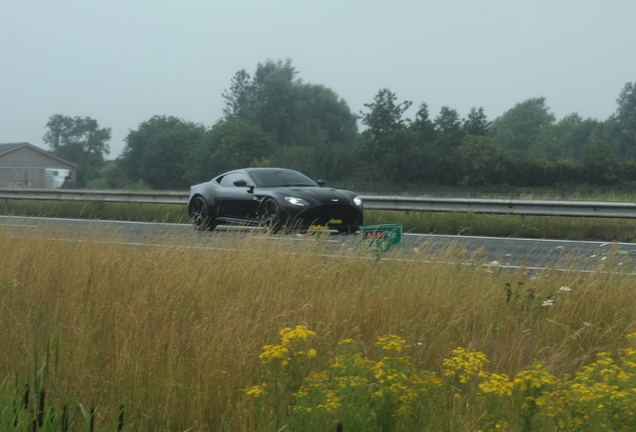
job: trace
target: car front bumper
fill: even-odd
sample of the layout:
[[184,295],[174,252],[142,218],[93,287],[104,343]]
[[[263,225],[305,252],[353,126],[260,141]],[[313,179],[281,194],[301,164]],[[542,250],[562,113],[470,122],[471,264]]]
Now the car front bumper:
[[325,226],[333,229],[354,227],[358,228],[362,225],[363,217],[363,209],[352,205],[334,204],[326,204],[324,205],[311,207],[285,206],[281,207],[281,216],[283,224],[288,227],[308,228],[311,226]]

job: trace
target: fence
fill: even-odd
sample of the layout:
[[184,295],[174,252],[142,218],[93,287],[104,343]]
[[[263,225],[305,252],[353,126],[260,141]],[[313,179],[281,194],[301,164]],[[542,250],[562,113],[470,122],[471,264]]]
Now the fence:
[[[361,196],[365,209],[395,211],[454,212],[465,212],[499,214],[582,217],[615,218],[636,219],[636,203],[624,202],[574,201],[501,199],[450,198],[433,198],[386,196]],[[189,192],[151,192],[129,191],[109,191],[13,188],[7,189],[0,189],[0,199],[5,199],[5,208],[9,200],[60,200],[171,204],[188,204]]]

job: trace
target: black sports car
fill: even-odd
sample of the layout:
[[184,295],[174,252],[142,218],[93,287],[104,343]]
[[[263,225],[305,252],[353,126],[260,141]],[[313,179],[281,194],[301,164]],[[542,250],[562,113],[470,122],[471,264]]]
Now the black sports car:
[[211,180],[191,187],[188,209],[193,225],[197,230],[212,230],[219,224],[235,224],[261,226],[276,232],[284,228],[303,230],[316,225],[324,226],[343,232],[356,232],[363,223],[363,209],[362,200],[354,192],[324,187],[324,181],[315,182],[299,172],[287,169],[271,168],[248,168],[228,172],[218,176]]

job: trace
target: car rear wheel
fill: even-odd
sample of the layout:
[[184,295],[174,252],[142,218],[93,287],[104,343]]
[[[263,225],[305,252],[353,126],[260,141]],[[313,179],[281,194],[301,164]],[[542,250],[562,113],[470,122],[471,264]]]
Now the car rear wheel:
[[279,232],[281,229],[281,221],[280,208],[278,204],[275,200],[271,199],[267,199],[261,206],[260,217],[260,223],[263,228],[268,231],[275,233]]
[[192,202],[191,209],[191,222],[194,228],[199,231],[210,231],[216,229],[216,220],[210,213],[207,203],[204,198],[198,197]]

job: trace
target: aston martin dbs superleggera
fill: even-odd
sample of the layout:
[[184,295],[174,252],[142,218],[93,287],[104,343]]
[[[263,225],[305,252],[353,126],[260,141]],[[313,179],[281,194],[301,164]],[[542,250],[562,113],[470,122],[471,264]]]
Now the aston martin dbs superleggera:
[[198,230],[212,230],[219,224],[235,224],[255,226],[261,226],[274,232],[284,229],[295,230],[305,230],[312,226],[323,226],[343,232],[356,232],[363,223],[363,206],[361,198],[353,192],[325,187],[322,180],[315,182],[299,172],[287,169],[273,168],[247,168],[232,171],[222,174],[207,182],[192,186],[189,199],[188,210],[193,226]]

